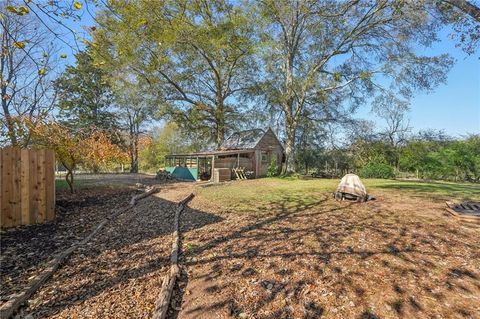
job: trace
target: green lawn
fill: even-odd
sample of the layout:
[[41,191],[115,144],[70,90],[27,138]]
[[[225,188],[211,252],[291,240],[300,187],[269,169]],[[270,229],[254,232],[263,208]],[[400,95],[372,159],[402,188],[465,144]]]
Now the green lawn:
[[480,184],[467,183],[439,182],[402,181],[394,180],[365,180],[365,184],[367,188],[375,189],[379,189],[404,192],[414,196],[423,197],[441,200],[455,199],[456,200],[473,200],[480,201]]
[[[206,187],[198,189],[199,194],[204,198],[225,207],[241,212],[251,211],[253,207],[258,211],[271,209],[273,205],[277,206],[281,204],[288,208],[312,204],[323,199],[326,193],[334,191],[340,180],[335,179],[312,179],[306,180],[290,178],[264,178],[258,180],[234,182],[217,186]],[[447,200],[480,200],[480,185],[476,184],[463,183],[406,181],[373,179],[362,179],[369,193],[374,196],[379,193],[386,194],[393,192],[400,193],[410,196],[442,201]]]
[[[55,186],[57,191],[59,191],[68,190],[69,188],[68,184],[63,176],[59,180],[58,177],[55,181]],[[74,189],[79,189],[83,187],[88,186],[81,180],[75,180],[74,183]]]

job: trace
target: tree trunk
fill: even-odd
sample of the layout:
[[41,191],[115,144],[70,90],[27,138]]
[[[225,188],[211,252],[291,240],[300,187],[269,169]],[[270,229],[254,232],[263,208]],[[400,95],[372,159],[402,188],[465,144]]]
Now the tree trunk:
[[217,121],[216,140],[217,148],[218,148],[223,144],[225,137],[225,113],[223,97],[219,94],[217,97]]
[[138,173],[138,136],[135,136],[131,142],[130,151],[130,156],[131,162],[130,173]]
[[286,122],[286,141],[285,150],[286,160],[286,164],[284,168],[283,175],[295,171],[295,150],[296,124],[297,124],[294,119],[287,117]]
[[67,173],[65,177],[65,179],[69,187],[71,193],[74,193],[73,182],[73,173],[71,169],[65,168],[67,169]]
[[130,173],[138,173],[138,149],[139,129],[139,125],[138,121],[135,121],[130,123],[130,138],[129,136],[130,141],[129,145],[130,165]]

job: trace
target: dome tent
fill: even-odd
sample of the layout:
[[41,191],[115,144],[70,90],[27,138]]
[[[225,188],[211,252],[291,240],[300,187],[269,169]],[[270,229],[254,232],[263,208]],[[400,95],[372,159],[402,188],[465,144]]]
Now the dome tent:
[[355,200],[363,202],[373,198],[368,195],[365,187],[360,179],[357,175],[353,174],[346,174],[341,180],[334,195],[335,199],[346,199]]

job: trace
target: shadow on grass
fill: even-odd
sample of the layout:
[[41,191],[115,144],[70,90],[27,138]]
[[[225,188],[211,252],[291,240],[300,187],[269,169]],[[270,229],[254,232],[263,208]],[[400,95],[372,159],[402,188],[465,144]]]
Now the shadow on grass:
[[[480,283],[479,274],[468,268],[442,268],[440,262],[450,259],[463,260],[468,257],[459,252],[444,247],[459,247],[474,251],[480,249],[479,245],[469,242],[471,238],[460,232],[453,237],[440,236],[439,231],[447,232],[453,230],[450,225],[439,225],[437,229],[423,222],[395,212],[378,208],[374,202],[361,204],[347,202],[334,202],[326,195],[314,201],[305,200],[305,194],[284,194],[275,201],[264,205],[270,209],[267,214],[256,214],[254,206],[251,213],[256,218],[248,219],[231,229],[218,228],[219,234],[214,234],[200,245],[184,254],[188,257],[197,257],[184,263],[189,267],[199,267],[203,270],[195,279],[209,282],[223,278],[231,287],[238,280],[245,278],[250,282],[255,278],[255,284],[247,284],[259,297],[253,301],[239,301],[238,294],[230,295],[220,288],[205,290],[205,296],[212,295],[212,303],[207,297],[202,304],[184,311],[187,317],[198,317],[223,308],[233,300],[239,304],[235,309],[257,314],[257,318],[292,318],[299,316],[290,312],[290,307],[277,307],[278,302],[287,298],[302,309],[305,318],[320,318],[333,307],[324,299],[311,300],[295,297],[304,295],[308,287],[333,289],[338,296],[350,293],[358,306],[357,318],[380,318],[378,314],[364,310],[370,306],[365,295],[377,288],[374,284],[361,284],[365,277],[370,277],[363,265],[352,269],[353,265],[375,264],[379,273],[386,274],[393,281],[391,286],[385,285],[384,289],[391,292],[396,299],[382,301],[389,304],[391,315],[406,316],[427,309],[420,298],[413,298],[402,285],[409,285],[404,280],[416,280],[420,289],[427,288],[431,281],[417,280],[428,277],[432,270],[439,267],[443,277],[448,275],[458,281],[462,280],[471,289]],[[438,185],[419,185],[439,188],[438,192],[448,192],[453,185],[438,183]],[[442,283],[431,294],[435,299],[437,294],[449,295]],[[288,277],[288,281],[276,279],[268,270],[282,277]],[[230,316],[239,316],[238,312],[226,309]],[[467,190],[476,193],[469,186],[461,186]],[[322,280],[324,286],[318,284],[318,280]],[[357,245],[360,240],[365,244]],[[456,286],[461,287],[457,281]]]
[[381,185],[376,185],[373,187],[377,188],[390,190],[405,191],[410,194],[414,194],[415,197],[431,198],[440,200],[447,199],[454,197],[464,200],[480,200],[480,185],[476,184],[460,184],[436,182],[420,182],[398,181],[387,183]]

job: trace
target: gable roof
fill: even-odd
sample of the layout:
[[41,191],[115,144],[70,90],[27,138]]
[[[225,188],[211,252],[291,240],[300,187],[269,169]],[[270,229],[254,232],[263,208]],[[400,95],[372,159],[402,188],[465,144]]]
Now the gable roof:
[[233,133],[229,138],[225,140],[219,148],[219,150],[232,150],[253,149],[257,147],[264,137],[270,133],[282,148],[283,150],[283,146],[271,128],[268,128],[266,131],[262,129],[257,128],[255,129],[246,130]]
[[219,149],[222,150],[245,149],[253,149],[258,143],[264,135],[266,131],[256,128],[258,129],[253,129],[241,131],[233,133],[230,137],[223,142]]

